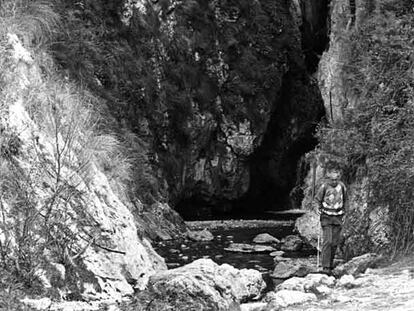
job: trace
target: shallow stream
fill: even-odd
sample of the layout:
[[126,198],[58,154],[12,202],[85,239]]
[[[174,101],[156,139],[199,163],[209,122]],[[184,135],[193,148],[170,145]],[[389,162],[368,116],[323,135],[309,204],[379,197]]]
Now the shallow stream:
[[[160,255],[164,257],[169,268],[175,268],[189,263],[200,258],[209,258],[219,264],[227,263],[239,269],[246,268],[256,269],[263,273],[263,276],[269,287],[274,285],[269,276],[274,268],[274,258],[267,253],[248,253],[232,252],[224,250],[232,243],[242,243],[253,244],[253,240],[255,236],[261,233],[267,233],[281,240],[284,237],[293,233],[293,222],[281,221],[282,222],[273,221],[256,223],[241,220],[241,221],[228,221],[220,227],[220,222],[197,222],[196,225],[190,223],[190,228],[195,229],[200,229],[207,228],[214,236],[214,240],[207,242],[195,242],[183,239],[177,240],[158,242],[154,247]],[[305,249],[300,252],[295,252],[287,253],[283,256],[292,258],[305,257],[314,254],[314,250],[309,249]]]

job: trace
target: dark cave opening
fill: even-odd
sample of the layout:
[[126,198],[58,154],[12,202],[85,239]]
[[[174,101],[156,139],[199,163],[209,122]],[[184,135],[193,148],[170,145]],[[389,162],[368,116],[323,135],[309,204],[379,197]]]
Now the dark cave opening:
[[[318,142],[314,135],[316,126],[324,114],[323,103],[318,89],[313,85],[307,85],[295,75],[288,74],[284,81],[281,94],[261,146],[256,150],[250,159],[250,187],[248,192],[234,204],[234,209],[246,214],[250,211],[259,212],[300,208],[300,204],[303,197],[302,184],[308,170],[308,165],[304,158],[305,154],[315,148]],[[300,101],[307,98],[306,102]]]
[[248,191],[237,200],[225,201],[209,197],[204,198],[202,189],[196,192],[200,195],[183,198],[177,202],[175,208],[185,220],[222,219],[259,219],[275,217],[264,212],[299,208],[303,197],[302,185],[309,168],[304,158],[305,154],[315,148],[318,142],[315,136],[315,129],[318,123],[324,115],[324,111],[322,99],[316,84],[302,71],[296,70],[288,73],[284,78],[283,86],[277,100],[265,135],[261,144],[249,158],[250,182]]
[[[314,135],[316,126],[324,115],[323,102],[318,88],[300,74],[298,68],[294,68],[285,78],[283,83],[282,92],[277,100],[270,124],[262,144],[255,152],[250,160],[250,187],[248,193],[234,204],[235,210],[245,212],[252,211],[251,206],[255,207],[255,212],[300,208],[303,197],[302,184],[309,168],[304,158],[305,154],[315,148],[318,142]],[[317,0],[313,1],[301,0],[302,22],[300,29],[302,36],[302,48],[305,59],[306,70],[309,77],[317,71],[321,55],[329,47],[330,0]],[[289,139],[295,132],[299,133],[293,139]],[[298,124],[292,124],[297,117]]]

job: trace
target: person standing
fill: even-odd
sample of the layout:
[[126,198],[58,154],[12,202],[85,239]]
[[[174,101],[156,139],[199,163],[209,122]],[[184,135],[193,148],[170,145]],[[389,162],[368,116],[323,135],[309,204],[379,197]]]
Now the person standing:
[[323,268],[322,272],[331,275],[332,273],[335,254],[338,245],[340,241],[343,219],[345,213],[346,187],[342,181],[340,181],[341,173],[339,166],[334,164],[326,168],[325,178],[318,190],[315,196],[315,202],[317,206],[317,210],[320,215],[320,219],[322,230],[322,242],[321,259]]

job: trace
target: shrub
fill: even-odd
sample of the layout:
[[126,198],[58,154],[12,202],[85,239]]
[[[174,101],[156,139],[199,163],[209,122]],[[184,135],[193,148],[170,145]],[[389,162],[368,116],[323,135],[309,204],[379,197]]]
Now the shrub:
[[60,17],[53,8],[53,4],[46,0],[4,0],[0,2],[0,37],[2,37],[8,33],[13,33],[18,35],[23,42],[25,46],[30,46],[39,47],[48,43],[59,32],[60,26]]
[[[160,186],[157,181],[157,174],[152,165],[153,160],[148,153],[151,144],[145,134],[140,133],[139,122],[148,116],[159,115],[157,108],[153,101],[157,96],[153,59],[154,51],[150,34],[153,24],[149,23],[144,27],[140,27],[139,39],[141,44],[134,48],[129,41],[132,36],[128,29],[120,23],[118,14],[121,10],[122,3],[118,1],[108,0],[104,1],[66,2],[62,1],[57,5],[64,27],[67,31],[59,34],[59,40],[52,45],[53,56],[71,79],[82,82],[92,92],[101,99],[98,104],[93,105],[104,116],[97,128],[104,130],[99,140],[112,152],[103,151],[106,155],[101,154],[98,162],[112,182],[111,185],[118,189],[125,202],[128,197],[138,197],[145,203],[151,204],[156,200],[165,200],[164,186]],[[111,139],[115,131],[116,140]]]
[[[125,303],[120,309],[124,311],[140,311],[149,310],[156,311],[177,310],[200,311],[205,311],[218,310],[218,306],[208,297],[194,296],[184,292],[178,293],[175,291],[171,292],[167,291],[163,292],[158,292],[152,288],[138,293],[130,303]],[[233,310],[239,310],[235,306]]]
[[0,310],[5,311],[29,311],[34,309],[27,307],[20,300],[26,296],[25,287],[18,278],[9,271],[3,267],[0,271]]

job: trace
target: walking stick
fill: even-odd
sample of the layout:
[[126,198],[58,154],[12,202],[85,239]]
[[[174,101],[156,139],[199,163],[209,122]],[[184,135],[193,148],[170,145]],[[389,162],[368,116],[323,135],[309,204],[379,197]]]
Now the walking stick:
[[[313,202],[315,194],[315,186],[316,174],[316,170],[317,164],[315,159],[312,164],[312,186],[311,191],[312,202]],[[320,262],[320,228],[318,228],[317,247],[317,258],[316,269],[318,269],[320,265],[319,260]]]
[[318,235],[317,250],[317,270],[320,266],[320,248],[321,240],[320,242],[321,238],[321,231],[319,227],[318,231]]
[[311,194],[312,202],[313,202],[315,194],[315,186],[316,174],[316,170],[317,164],[315,159],[312,164],[313,168],[312,166],[312,183]]

